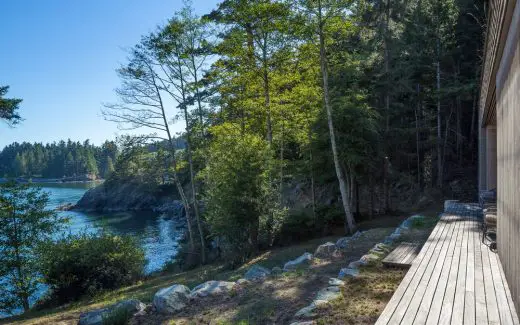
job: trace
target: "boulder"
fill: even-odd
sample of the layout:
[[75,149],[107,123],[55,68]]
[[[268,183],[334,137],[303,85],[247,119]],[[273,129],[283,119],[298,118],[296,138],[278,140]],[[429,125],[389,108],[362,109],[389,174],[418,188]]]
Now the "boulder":
[[336,247],[340,249],[345,249],[348,245],[351,239],[351,237],[343,237],[339,239],[338,239],[336,243]]
[[239,286],[243,286],[242,287],[250,284],[251,283],[250,281],[243,278],[238,279],[235,283]]
[[328,284],[329,282],[329,286],[341,286],[345,284],[345,282],[339,279],[335,278],[330,278]]
[[183,309],[188,304],[190,297],[190,290],[187,286],[181,285],[176,284],[169,287],[159,290],[155,295],[153,299],[153,305],[158,313],[167,314],[173,314]]
[[369,253],[371,254],[367,254],[361,257],[360,260],[361,261],[366,265],[367,264],[375,262],[381,259],[381,256],[379,256],[375,254]]
[[211,280],[197,286],[191,291],[190,298],[198,298],[217,295],[229,293],[235,286],[235,282],[217,281]]
[[[341,279],[347,277],[352,277],[354,278],[358,276],[359,274],[359,269],[357,268],[352,268],[348,267],[350,268],[342,268],[339,273],[338,277]],[[330,282],[329,283],[330,285]]]
[[121,309],[125,309],[133,315],[143,312],[146,306],[138,300],[132,299],[122,301],[108,307],[87,312],[81,314],[77,325],[103,325],[103,318],[109,315],[114,311]]
[[360,237],[362,233],[363,232],[357,231],[356,234],[355,232],[353,236],[352,234],[352,239],[356,239]]
[[304,307],[296,312],[295,316],[293,317],[298,318],[308,318],[316,316],[315,311],[317,307],[317,305],[313,303],[312,303],[308,306]]
[[283,270],[286,271],[290,271],[295,270],[301,267],[307,266],[311,263],[313,256],[313,255],[307,252],[305,253],[299,257],[286,263],[285,264]]
[[351,262],[348,264],[348,268],[355,269],[356,269],[364,265],[366,265],[367,264],[363,261],[359,260]]
[[318,258],[326,259],[341,256],[341,255],[338,250],[336,244],[335,244],[331,242],[327,242],[327,243],[320,245],[316,250],[314,256]]
[[317,305],[327,302],[327,303],[332,300],[342,297],[341,289],[337,286],[330,286],[328,287],[320,290],[317,294],[315,300],[314,298],[314,303]]
[[264,267],[257,265],[253,265],[246,273],[244,276],[245,279],[251,281],[261,281],[263,280],[271,274],[270,270]]

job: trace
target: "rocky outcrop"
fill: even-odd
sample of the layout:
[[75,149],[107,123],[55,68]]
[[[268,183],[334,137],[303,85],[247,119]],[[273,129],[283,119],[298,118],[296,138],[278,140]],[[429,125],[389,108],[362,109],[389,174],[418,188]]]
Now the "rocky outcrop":
[[158,212],[176,212],[180,213],[182,206],[179,201],[172,201],[171,198],[163,197],[159,191],[152,191],[143,184],[136,182],[132,182],[113,184],[106,182],[98,186],[87,191],[74,207],[75,210],[95,212],[143,211],[147,211],[158,210]]
[[169,287],[159,290],[155,295],[153,299],[153,305],[157,312],[163,314],[173,314],[183,309],[189,303],[190,297],[191,292],[189,288],[183,285],[176,284]]
[[111,306],[105,308],[94,310],[81,314],[77,325],[103,325],[103,319],[109,315],[115,310],[124,309],[130,314],[134,315],[143,311],[146,306],[138,300],[132,299],[128,300],[125,300]]

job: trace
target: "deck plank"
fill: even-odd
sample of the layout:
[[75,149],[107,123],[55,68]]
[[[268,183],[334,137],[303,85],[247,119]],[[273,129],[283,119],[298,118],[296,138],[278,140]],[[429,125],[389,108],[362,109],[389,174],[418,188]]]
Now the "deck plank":
[[[448,288],[447,286],[449,282],[450,275],[453,271],[451,270],[457,265],[454,265],[454,258],[458,258],[456,253],[457,247],[456,243],[459,241],[462,235],[462,228],[460,222],[456,222],[453,238],[448,249],[445,263],[443,268],[439,277],[439,283],[438,283],[433,296],[431,306],[428,312],[426,320],[426,324],[432,324],[430,325],[438,324],[441,312],[442,302]],[[425,316],[419,316],[417,320],[418,324],[422,324],[422,318]],[[458,266],[458,261],[456,261],[456,262]],[[434,301],[439,303],[433,303]]]
[[442,230],[445,224],[441,220],[434,229],[426,241],[423,247],[419,253],[417,257],[412,264],[412,266],[409,270],[396,290],[394,294],[386,306],[376,323],[376,325],[388,324],[396,308],[400,302],[403,294],[405,293],[412,279],[417,271],[422,260],[429,256],[428,252],[430,248],[434,243],[435,239]]
[[439,234],[434,240],[429,248],[428,256],[421,260],[421,262],[414,277],[411,280],[407,289],[403,295],[401,300],[390,320],[389,324],[400,324],[410,304],[413,300],[414,295],[416,290],[424,276],[428,268],[427,267],[431,260],[436,257],[437,247],[441,245],[442,240],[447,233],[448,225],[448,219],[442,219],[438,222],[442,224],[442,229]]
[[432,303],[432,299],[437,286],[440,275],[443,268],[450,245],[453,242],[452,237],[454,233],[454,228],[457,224],[453,222],[448,225],[446,236],[442,241],[442,245],[437,245],[438,253],[434,252],[437,256],[436,260],[432,259],[428,265],[428,269],[422,279],[416,290],[412,303],[410,304],[401,324],[425,324]]
[[464,325],[474,325],[476,322],[475,297],[475,251],[473,239],[475,231],[474,232],[474,227],[478,227],[473,218],[469,218],[469,230],[467,233],[467,257],[466,280],[465,292],[464,305]]
[[387,266],[398,267],[410,267],[412,261],[416,258],[417,254],[417,249],[419,245],[417,244],[404,242],[399,245],[386,257],[382,261],[383,264]]
[[481,238],[479,232],[473,232],[474,239],[475,261],[475,300],[476,316],[475,321],[476,325],[488,324],[487,310],[486,297],[484,286],[485,286],[484,282],[485,280],[483,271],[482,248]]
[[[392,324],[469,324],[489,324],[520,325],[517,312],[513,303],[511,294],[498,255],[481,242],[480,221],[475,214],[461,212],[461,213],[443,215],[413,262],[412,265],[377,321],[375,325]],[[400,258],[409,258],[410,249],[401,253]]]

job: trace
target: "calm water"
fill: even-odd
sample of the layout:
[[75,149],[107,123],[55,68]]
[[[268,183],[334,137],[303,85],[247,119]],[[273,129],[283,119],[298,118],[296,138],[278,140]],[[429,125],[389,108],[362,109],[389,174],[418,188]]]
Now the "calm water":
[[[66,234],[70,233],[74,234],[82,232],[99,232],[102,228],[116,234],[130,234],[137,237],[144,250],[147,261],[145,272],[149,273],[159,270],[176,255],[181,240],[184,232],[182,223],[165,215],[149,212],[139,212],[102,214],[84,213],[72,211],[59,211],[60,215],[68,217],[69,222],[63,231]],[[55,183],[51,184],[37,184],[44,190],[50,194],[48,208],[53,209],[67,203],[76,203],[88,189],[97,185],[93,183],[70,183],[64,184]],[[32,304],[47,291],[47,286],[41,285],[30,301]],[[0,319],[10,315],[0,312]],[[20,314],[23,310],[14,310],[13,314]]]
[[[167,216],[151,212],[141,212],[107,213],[99,214],[70,211],[60,211],[59,214],[69,218],[69,222],[66,226],[64,232],[68,233],[91,232],[98,232],[103,228],[114,234],[130,234],[136,236],[144,249],[147,260],[145,272],[150,273],[159,270],[176,255],[183,232],[183,224],[177,220]],[[51,196],[48,207],[53,209],[67,203],[76,203],[89,188],[96,185],[92,183],[71,183],[67,184],[42,184],[38,185]]]

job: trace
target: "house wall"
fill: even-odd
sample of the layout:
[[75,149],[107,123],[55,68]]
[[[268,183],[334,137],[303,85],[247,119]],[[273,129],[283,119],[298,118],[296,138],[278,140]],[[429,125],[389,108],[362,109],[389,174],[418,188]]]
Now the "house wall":
[[520,5],[516,5],[513,16],[496,80],[497,104],[497,190],[498,230],[497,235],[498,251],[517,311],[520,311],[520,44],[519,40],[520,18]]

